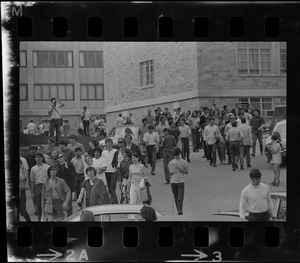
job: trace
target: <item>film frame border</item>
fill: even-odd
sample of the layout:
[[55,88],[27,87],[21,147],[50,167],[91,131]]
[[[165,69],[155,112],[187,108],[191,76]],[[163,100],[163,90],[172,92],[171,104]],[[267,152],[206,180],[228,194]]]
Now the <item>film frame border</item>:
[[[37,41],[42,40],[71,41],[187,41],[286,41],[288,46],[287,60],[288,64],[287,87],[294,84],[299,84],[299,74],[297,75],[296,58],[299,58],[299,35],[295,34],[299,31],[299,18],[296,14],[300,4],[292,3],[208,3],[190,3],[186,4],[162,2],[151,5],[146,4],[130,3],[98,3],[102,7],[100,12],[91,7],[89,2],[79,8],[68,4],[61,4],[68,8],[67,16],[64,9],[53,7],[40,13],[35,11],[43,9],[40,4],[30,7],[22,8],[22,16],[33,18],[33,29],[31,37],[25,37],[19,38],[16,33],[16,18],[4,25],[11,33],[13,57],[18,61],[19,47],[19,41]],[[300,179],[290,178],[286,189],[289,193],[288,208],[288,221],[284,223],[259,224],[255,227],[251,224],[234,223],[194,222],[192,226],[201,226],[205,225],[218,228],[219,239],[216,243],[222,243],[224,248],[229,249],[227,239],[228,225],[243,226],[246,233],[249,228],[258,234],[257,229],[261,229],[265,226],[278,226],[287,243],[290,242],[288,247],[283,247],[279,249],[282,254],[277,251],[271,256],[277,258],[288,252],[292,253],[286,259],[293,261],[292,256],[296,256],[295,249],[299,248],[299,223],[297,215],[294,210],[299,202],[299,196],[293,187]],[[139,18],[139,36],[133,38],[124,37],[122,33],[122,21],[124,17],[138,17],[146,10],[150,17],[147,21]],[[102,37],[91,38],[86,35],[86,18],[100,14],[103,19],[103,33]],[[68,36],[61,38],[52,37],[51,25],[51,18],[55,12],[55,17],[68,17]],[[190,17],[209,17],[209,34],[205,37],[195,37]],[[228,20],[232,17],[244,17],[244,27],[245,33],[243,37],[229,37]],[[175,249],[184,246],[182,239],[183,232],[191,232],[191,223],[183,223],[173,222],[165,224],[156,222],[157,226],[167,226],[172,225],[179,242],[175,245]],[[157,17],[173,17],[173,37],[159,37]],[[266,37],[262,24],[266,17],[279,17],[279,33],[278,37]],[[15,239],[14,232],[16,227],[29,225],[12,219],[12,227],[8,229],[9,245]],[[33,223],[33,233],[42,228],[47,236],[53,224],[44,223]],[[19,70],[18,66],[13,66],[10,75],[12,80],[11,89],[19,83],[18,78]],[[103,223],[103,232],[119,229],[132,224],[128,223],[114,224],[114,229],[109,225]],[[157,249],[156,253],[161,254],[157,259],[166,259],[166,255],[175,250],[173,249]],[[13,132],[14,120],[6,126],[11,132],[11,137],[18,138],[17,134]],[[293,136],[293,128],[299,126],[296,118],[294,123],[289,126],[288,133]],[[14,105],[18,105],[18,95],[11,92],[11,100]],[[148,255],[142,252],[143,246],[138,246],[139,259]],[[289,102],[288,115],[293,117],[294,105],[292,101],[291,108]],[[289,156],[291,169],[297,162],[294,156]],[[230,251],[222,258],[231,259],[235,255]],[[293,98],[295,90],[288,89],[288,97]],[[261,251],[261,256],[267,261],[269,257]],[[73,232],[74,224],[67,227]],[[14,106],[13,112],[18,112],[18,107]],[[15,171],[15,167],[11,166],[11,172]],[[77,14],[81,14],[79,18],[74,19]],[[64,225],[55,222],[55,226]],[[150,224],[153,230],[158,228]],[[43,15],[44,19],[36,19]],[[249,259],[249,255],[245,255],[246,260]],[[16,190],[12,189],[13,197]],[[255,13],[255,18],[249,19]],[[190,240],[193,233],[187,237]],[[15,14],[21,10],[16,9]],[[258,243],[253,248],[259,247]],[[292,245],[291,240],[296,242]],[[223,234],[227,238],[222,238]],[[12,199],[13,206],[15,201]],[[91,4],[96,6],[96,3]]]

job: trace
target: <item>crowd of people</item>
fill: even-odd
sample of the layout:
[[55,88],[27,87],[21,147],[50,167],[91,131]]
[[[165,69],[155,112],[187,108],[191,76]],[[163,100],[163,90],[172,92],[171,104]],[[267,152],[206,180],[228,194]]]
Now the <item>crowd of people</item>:
[[[234,172],[238,168],[238,162],[242,171],[246,158],[247,168],[251,167],[251,156],[255,157],[256,142],[258,138],[260,149],[260,154],[263,154],[262,132],[265,123],[257,109],[252,109],[250,105],[243,109],[238,103],[230,112],[225,104],[221,112],[214,102],[211,108],[203,107],[198,110],[182,112],[180,106],[171,114],[168,108],[163,111],[158,107],[153,116],[150,108],[142,120],[142,124],[138,131],[137,144],[132,142],[132,135],[130,131],[122,138],[118,139],[119,149],[113,148],[113,141],[109,137],[105,141],[105,149],[99,148],[99,142],[95,139],[91,139],[88,150],[78,143],[76,134],[71,134],[67,137],[69,141],[50,137],[46,148],[39,146],[30,146],[28,156],[20,158],[20,191],[29,188],[39,222],[45,217],[48,221],[59,220],[72,214],[72,202],[77,202],[79,209],[89,206],[104,204],[128,203],[133,204],[142,203],[151,205],[150,183],[148,182],[146,168],[150,165],[150,174],[155,177],[156,159],[162,157],[166,184],[171,184],[178,215],[183,215],[183,206],[185,177],[188,173],[188,163],[190,163],[190,137],[193,151],[205,150],[202,158],[206,158],[212,168],[217,166],[217,154],[221,165],[230,164]],[[274,180],[271,184],[278,187],[280,174],[279,166],[281,162],[280,151],[280,134],[273,134],[271,144],[267,146],[271,156],[271,162],[274,168]],[[20,213],[27,221],[31,219],[26,211],[26,197],[21,191]],[[84,129],[89,131],[89,125],[85,116],[86,108],[82,114]],[[57,121],[51,118],[50,134],[52,135]],[[116,125],[125,125],[125,121],[120,113]],[[52,115],[56,103],[60,103],[56,98],[48,114]],[[126,118],[127,124],[133,124],[133,119],[131,114],[130,118]],[[118,184],[121,195],[117,197],[116,190]]]

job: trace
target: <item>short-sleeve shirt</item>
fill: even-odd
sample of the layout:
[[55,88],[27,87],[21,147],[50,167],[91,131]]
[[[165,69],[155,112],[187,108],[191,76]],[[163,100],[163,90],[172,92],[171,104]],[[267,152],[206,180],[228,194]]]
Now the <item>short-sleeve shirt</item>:
[[53,110],[52,109],[52,106],[49,107],[49,110],[52,110],[51,117],[50,115],[50,119],[60,119],[61,117],[61,111],[62,105],[59,103],[58,102]]
[[79,158],[74,157],[71,161],[71,162],[74,166],[76,171],[76,173],[83,174],[84,172],[84,159],[83,157]]
[[91,113],[88,111],[83,111],[82,116],[83,120],[85,121],[89,121],[91,116]]
[[148,143],[148,145],[156,145],[156,142],[159,142],[159,136],[157,132],[154,132],[150,133],[148,132],[144,134],[144,139],[143,137],[144,142]]
[[[184,183],[185,181],[185,174],[181,173],[176,167],[177,165],[182,169],[189,166],[186,160],[182,159],[176,160],[178,159],[173,159],[169,164],[169,168],[171,173],[172,173],[172,176],[170,180],[170,183]],[[172,172],[173,170],[174,172],[173,174]]]
[[47,171],[50,166],[46,164],[43,163],[41,166],[36,165],[32,167],[30,174],[30,181],[36,183],[34,184],[40,183],[44,184],[47,181],[48,177]]

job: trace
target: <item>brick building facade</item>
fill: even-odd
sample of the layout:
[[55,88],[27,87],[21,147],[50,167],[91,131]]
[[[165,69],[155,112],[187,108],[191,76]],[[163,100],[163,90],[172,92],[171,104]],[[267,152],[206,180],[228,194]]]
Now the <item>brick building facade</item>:
[[163,109],[167,106],[171,111],[180,106],[183,111],[195,110],[202,106],[210,106],[214,100],[221,111],[223,106],[227,104],[229,109],[234,107],[235,102],[250,103],[253,107],[261,109],[262,116],[267,118],[271,116],[276,105],[286,103],[286,44],[281,42],[172,42],[107,42],[103,44],[104,54],[105,108],[108,129],[114,126],[119,112],[125,115],[132,113],[137,124],[141,124],[141,120],[147,113],[148,107],[153,110],[159,106]]

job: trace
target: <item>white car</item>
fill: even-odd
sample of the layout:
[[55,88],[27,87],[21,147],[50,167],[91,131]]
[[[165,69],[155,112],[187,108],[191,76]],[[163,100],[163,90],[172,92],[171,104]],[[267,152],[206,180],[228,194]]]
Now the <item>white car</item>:
[[[285,119],[276,123],[272,132],[273,135],[274,131],[278,131],[281,137],[281,142],[283,149],[281,152],[283,160],[284,159],[286,158],[286,141],[287,143],[286,134],[286,119]],[[266,145],[270,143],[271,143],[271,136],[269,136],[266,141],[265,144]]]
[[125,136],[125,129],[128,128],[132,131],[132,135],[131,133],[133,139],[132,140],[133,143],[137,144],[138,129],[142,126],[134,125],[123,125],[125,126],[121,126],[113,127],[110,131],[106,139],[104,139],[99,142],[99,146],[103,149],[105,148],[105,141],[107,138],[111,138],[113,141],[113,148],[119,149],[118,143],[118,139],[120,138],[124,138]]
[[[143,206],[142,204],[133,205],[129,204],[113,204],[109,205],[101,205],[88,207],[84,208],[84,210],[88,210],[92,212],[93,213],[95,217],[95,221],[102,222],[107,222],[130,221],[141,221],[141,218],[140,211]],[[64,219],[63,221],[74,222],[79,222],[80,220],[80,215],[81,211],[79,211]],[[156,211],[155,210],[157,218],[161,216],[161,214]]]

